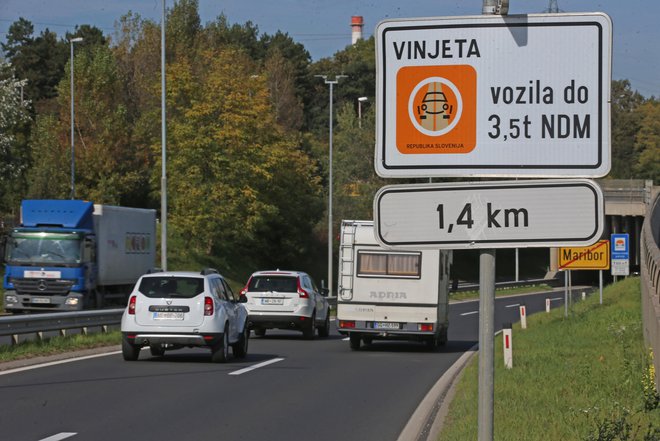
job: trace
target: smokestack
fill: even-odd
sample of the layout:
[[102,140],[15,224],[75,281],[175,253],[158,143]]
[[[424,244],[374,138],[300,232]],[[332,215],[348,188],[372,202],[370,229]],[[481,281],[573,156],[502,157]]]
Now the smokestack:
[[363,16],[351,16],[352,39],[352,44],[355,44],[357,41],[362,39]]

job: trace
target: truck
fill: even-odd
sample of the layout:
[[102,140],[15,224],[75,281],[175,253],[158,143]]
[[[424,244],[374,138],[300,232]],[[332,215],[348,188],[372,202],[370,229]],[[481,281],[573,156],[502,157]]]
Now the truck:
[[348,336],[351,350],[359,350],[362,343],[369,345],[376,339],[411,340],[425,343],[430,350],[447,343],[449,287],[450,273],[453,255],[451,250],[386,249],[379,245],[375,237],[373,221],[343,220],[341,225],[338,270],[337,307],[337,328],[340,334]]
[[152,268],[155,262],[156,222],[156,210],[103,205],[81,200],[22,200],[20,223],[9,230],[5,240],[4,308],[8,312],[49,311],[73,311],[101,307],[114,301],[126,303],[128,295],[138,278]]

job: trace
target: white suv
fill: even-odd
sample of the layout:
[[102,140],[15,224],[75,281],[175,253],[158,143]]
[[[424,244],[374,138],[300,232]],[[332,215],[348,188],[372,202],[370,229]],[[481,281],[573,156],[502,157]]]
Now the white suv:
[[157,272],[144,275],[137,281],[121,321],[122,343],[122,352],[125,360],[133,361],[138,359],[142,347],[149,346],[152,356],[162,356],[166,350],[178,349],[185,347],[199,347],[210,348],[213,362],[226,362],[229,357],[229,346],[232,346],[234,356],[241,358],[247,355],[249,332],[247,321],[247,310],[244,306],[246,298],[235,295],[222,276],[212,269],[206,269],[199,273],[177,271]]
[[293,329],[302,331],[305,338],[314,339],[316,328],[320,337],[328,337],[330,329],[330,317],[328,303],[325,297],[320,294],[311,277],[304,272],[274,270],[276,271],[262,271],[253,273],[241,293],[248,298],[246,305],[249,313],[249,324],[257,336],[264,336],[268,328]]

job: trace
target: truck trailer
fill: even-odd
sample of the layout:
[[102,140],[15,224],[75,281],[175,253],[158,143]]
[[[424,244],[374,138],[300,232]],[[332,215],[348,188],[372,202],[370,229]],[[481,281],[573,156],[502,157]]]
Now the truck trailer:
[[36,311],[71,311],[102,307],[112,299],[124,304],[133,286],[139,277],[153,267],[155,262],[156,222],[155,210],[102,205],[80,200],[23,200],[22,204],[20,225],[11,229],[6,238],[4,289],[4,307],[7,312]]
[[337,315],[337,327],[340,334],[349,336],[351,350],[359,350],[361,343],[370,344],[377,339],[423,341],[430,349],[447,343],[449,286],[452,251],[440,250],[414,250],[385,249],[378,244],[375,237],[373,221],[343,220],[341,225],[338,270]]

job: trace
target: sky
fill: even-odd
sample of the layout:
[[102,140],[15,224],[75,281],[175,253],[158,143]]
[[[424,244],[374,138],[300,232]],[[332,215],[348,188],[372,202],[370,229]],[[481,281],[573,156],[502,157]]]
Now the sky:
[[[198,0],[202,24],[213,20],[223,13],[231,23],[243,24],[249,20],[263,33],[273,34],[279,30],[288,34],[310,52],[313,61],[331,56],[351,43],[351,15],[364,16],[363,36],[367,38],[373,35],[375,27],[381,20],[420,17],[465,16],[481,14],[483,0],[204,0]],[[606,12],[613,21],[613,57],[612,80],[629,79],[633,89],[647,97],[660,97],[660,0],[555,0],[562,12]],[[33,23],[36,35],[47,27],[61,37],[68,31],[73,31],[76,25],[90,24],[98,27],[107,35],[112,35],[115,21],[129,11],[160,23],[163,0],[0,0],[0,41],[4,42],[10,25],[21,16]],[[522,14],[541,13],[548,9],[551,0],[510,0],[509,14]],[[173,6],[174,0],[165,0],[168,7]]]

